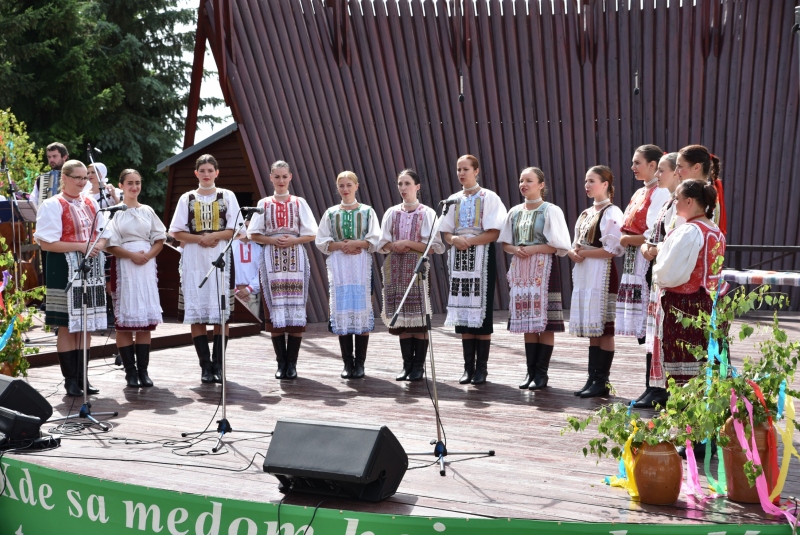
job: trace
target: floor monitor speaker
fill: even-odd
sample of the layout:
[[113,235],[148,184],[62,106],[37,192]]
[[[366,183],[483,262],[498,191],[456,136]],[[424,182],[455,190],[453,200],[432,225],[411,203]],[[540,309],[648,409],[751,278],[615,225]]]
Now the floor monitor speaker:
[[37,417],[43,422],[47,421],[52,416],[53,412],[52,406],[43,396],[24,380],[14,378],[0,374],[0,406],[23,414]]

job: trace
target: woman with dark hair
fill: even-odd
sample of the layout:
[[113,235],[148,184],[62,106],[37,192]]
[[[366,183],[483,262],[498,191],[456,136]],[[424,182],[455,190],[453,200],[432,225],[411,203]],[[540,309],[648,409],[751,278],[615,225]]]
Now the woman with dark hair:
[[546,193],[545,175],[538,167],[529,167],[520,172],[519,189],[525,201],[509,210],[498,240],[506,253],[513,255],[507,276],[510,287],[509,316],[508,328],[511,332],[524,334],[527,374],[518,388],[536,390],[547,387],[549,365],[553,350],[555,332],[565,332],[561,300],[561,279],[557,256],[563,257],[571,247],[569,231],[562,211],[558,206],[543,200]]
[[[388,255],[383,265],[383,307],[381,318],[391,334],[398,335],[403,363],[402,371],[395,377],[397,381],[417,381],[423,378],[428,345],[426,316],[431,314],[430,294],[428,277],[430,266],[426,264],[405,302],[394,327],[388,327],[413,276],[414,269],[426,246],[436,220],[435,211],[419,202],[418,195],[421,186],[419,175],[412,169],[405,169],[397,176],[397,188],[404,202],[389,208],[385,213],[381,225],[381,236],[377,246],[378,252]],[[435,254],[442,254],[445,248],[437,232],[432,242],[430,251]]]
[[[196,160],[195,175],[199,181],[198,188],[183,194],[179,200],[170,225],[169,233],[183,245],[180,267],[181,277],[181,290],[179,307],[184,313],[183,324],[191,324],[191,333],[201,368],[201,382],[206,383],[221,382],[222,353],[221,310],[221,296],[227,295],[228,306],[225,310],[225,320],[229,318],[233,305],[233,296],[230,273],[231,259],[229,253],[225,259],[225,268],[220,281],[216,273],[201,289],[199,286],[208,270],[235,234],[235,227],[240,209],[236,198],[232,191],[216,187],[215,182],[219,174],[219,165],[212,155],[202,155]],[[209,324],[214,324],[214,337],[213,352],[208,351],[207,328]]]
[[[48,257],[46,269],[47,293],[45,323],[58,328],[56,347],[67,396],[78,397],[83,395],[83,378],[86,371],[84,367],[82,337],[83,323],[81,301],[82,287],[78,283],[65,290],[86,255],[91,259],[87,264],[90,269],[85,278],[87,292],[95,297],[87,308],[87,351],[90,346],[91,332],[107,328],[104,257],[101,252],[107,241],[102,237],[91,251],[86,251],[102,225],[97,215],[99,208],[95,200],[82,194],[87,178],[87,170],[83,163],[77,160],[68,160],[62,165],[60,177],[61,188],[58,194],[43,201],[38,210],[34,237]],[[87,393],[92,394],[100,392],[87,382]]]
[[374,317],[372,305],[372,256],[380,237],[379,221],[372,207],[358,202],[354,196],[359,188],[358,177],[351,171],[342,171],[337,177],[336,182],[341,203],[327,209],[321,218],[315,244],[327,256],[328,277],[330,288],[330,331],[338,335],[344,367],[340,377],[347,379],[356,379],[365,377],[365,363],[370,331],[374,330]]
[[[658,180],[655,176],[659,161],[664,153],[660,148],[654,145],[643,145],[636,149],[633,156],[631,169],[636,180],[643,181],[644,185],[634,193],[624,213],[620,243],[625,249],[622,274],[616,304],[615,334],[621,336],[631,336],[637,338],[640,344],[645,344],[646,331],[647,303],[650,291],[651,271],[651,261],[644,257],[640,248],[650,237],[657,217],[662,207],[670,199],[670,192],[665,188],[659,187]],[[649,374],[652,358],[651,352],[646,352],[645,381],[645,391],[635,401],[641,400],[649,391]]]
[[613,204],[613,172],[606,166],[598,165],[590,168],[586,173],[585,190],[588,197],[594,199],[593,206],[583,211],[576,222],[574,239],[568,255],[575,263],[573,271],[573,289],[570,312],[569,331],[573,336],[589,338],[588,376],[585,385],[573,394],[584,398],[608,395],[609,390],[607,385],[613,360],[615,347],[614,342],[617,294],[619,283],[616,267],[613,258],[624,254],[624,248],[620,243],[623,212]]
[[700,363],[685,346],[698,345],[704,346],[707,342],[704,332],[699,329],[683,327],[677,317],[677,311],[686,316],[696,316],[699,311],[711,312],[713,301],[712,293],[718,290],[721,276],[713,271],[713,266],[718,256],[725,256],[725,238],[720,229],[712,221],[716,203],[716,188],[702,180],[685,180],[677,187],[675,209],[677,215],[685,219],[685,223],[671,231],[659,247],[658,260],[653,270],[654,280],[661,292],[656,313],[656,331],[654,335],[654,362],[663,363],[663,373],[671,376],[679,386],[698,374]]
[[446,326],[454,326],[456,334],[461,334],[464,363],[464,371],[458,383],[476,385],[485,383],[488,372],[488,361],[493,330],[493,303],[496,281],[495,243],[503,226],[507,211],[497,194],[480,186],[478,182],[480,166],[476,156],[464,155],[457,160],[457,175],[463,190],[450,196],[448,200],[456,201],[442,221],[441,228],[444,241],[451,245],[448,261],[451,288],[448,298]]
[[721,178],[721,160],[702,145],[690,145],[683,148],[678,152],[677,171],[680,175],[682,180],[696,179],[705,181],[714,187],[717,194],[717,201],[712,220],[725,236],[727,232],[727,220],[723,186]]
[[274,378],[292,380],[297,378],[296,366],[307,319],[306,312],[310,266],[304,244],[314,241],[318,230],[316,221],[305,199],[291,195],[288,188],[293,178],[288,162],[279,160],[272,164],[270,178],[274,188],[274,194],[259,201],[258,206],[264,209],[263,214],[254,215],[248,228],[248,235],[251,240],[264,246],[259,260],[261,283],[266,309],[266,322],[276,356],[278,368]]
[[142,178],[138,171],[130,168],[121,172],[119,181],[123,194],[123,203],[127,206],[127,210],[117,213],[110,223],[107,252],[116,257],[112,260],[111,283],[116,325],[116,342],[126,374],[127,386],[135,388],[154,386],[148,373],[151,333],[162,320],[162,311],[158,294],[156,260],[166,238],[166,228],[151,207],[138,203],[138,197],[142,188]]

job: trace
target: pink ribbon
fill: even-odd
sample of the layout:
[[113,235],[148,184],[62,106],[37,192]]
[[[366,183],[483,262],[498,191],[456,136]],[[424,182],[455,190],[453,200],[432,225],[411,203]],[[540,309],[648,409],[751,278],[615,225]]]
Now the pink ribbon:
[[[744,451],[748,460],[753,462],[755,465],[762,466],[761,460],[758,451],[756,441],[755,427],[753,418],[752,403],[746,398],[742,398],[747,410],[752,431],[751,436],[751,440],[752,444],[748,444],[744,431],[744,425],[737,419],[733,417],[733,423],[736,434],[740,444]],[[790,512],[775,505],[769,499],[770,494],[764,472],[756,478],[756,487],[760,502],[764,511],[769,514],[776,515],[784,515],[791,526],[796,526],[797,520]],[[731,410],[734,415],[739,412],[736,405],[738,397],[732,388],[731,403]]]

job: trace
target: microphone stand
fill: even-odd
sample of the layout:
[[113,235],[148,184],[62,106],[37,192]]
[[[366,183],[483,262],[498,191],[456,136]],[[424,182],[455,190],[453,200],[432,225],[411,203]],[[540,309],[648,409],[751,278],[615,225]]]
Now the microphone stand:
[[[429,349],[433,397],[436,420],[436,428],[437,438],[429,441],[434,447],[432,455],[437,458],[439,466],[439,472],[441,476],[446,476],[444,458],[449,455],[472,455],[495,456],[495,450],[467,452],[456,452],[448,451],[445,443],[442,439],[442,426],[440,416],[439,403],[436,382],[434,352],[432,338],[429,344]],[[443,219],[447,214],[452,203],[441,201],[442,212],[437,219],[428,239],[425,249],[417,263],[411,280],[390,322],[389,327],[394,327],[405,302],[418,277],[423,280],[425,276],[423,272],[425,263],[429,261],[428,254],[434,238],[438,233]],[[430,314],[426,313],[425,318],[426,328],[431,339],[432,334]],[[421,453],[408,453],[409,456],[418,455],[428,455],[432,453],[425,452]]]
[[[15,258],[14,267],[14,280],[17,287],[21,284],[19,263],[22,258],[22,237],[17,235],[16,228],[16,213],[17,209],[16,202],[16,195],[15,184],[11,181],[5,153],[4,152],[0,166],[0,175],[5,175],[7,183],[11,209],[12,237],[12,254]],[[20,213],[20,220],[24,220]]]
[[[103,201],[105,202],[105,209],[111,206],[109,201],[104,191],[104,188],[99,176],[97,169],[95,165],[95,173],[97,177],[100,200],[98,203],[101,209],[104,208]],[[93,151],[99,149],[93,149],[91,143],[87,143],[87,154],[90,165],[94,166],[95,162],[93,158]]]
[[[110,430],[108,425],[95,419],[91,411],[91,405],[88,399],[88,357],[87,336],[88,329],[87,324],[87,303],[88,299],[87,286],[87,276],[91,268],[92,259],[88,257],[88,253],[92,250],[99,240],[105,228],[101,226],[97,231],[97,235],[88,247],[81,262],[72,279],[64,290],[67,294],[79,277],[81,281],[81,303],[82,325],[82,337],[83,357],[82,361],[83,375],[83,403],[78,414],[74,414],[52,419],[47,422],[63,421],[79,418],[88,420],[92,423],[97,425],[104,431]],[[118,416],[118,411],[95,413],[95,416]],[[92,226],[93,232],[100,212],[99,210],[95,215]],[[113,218],[113,211],[109,220]],[[98,255],[103,253],[98,251]]]
[[[206,430],[194,432],[182,432],[181,437],[196,436],[216,432],[219,436],[211,452],[216,453],[224,446],[223,439],[224,435],[234,432],[227,418],[227,387],[226,364],[226,349],[225,345],[226,335],[226,324],[225,313],[229,296],[229,289],[227,285],[219,295],[220,303],[220,328],[221,332],[222,388],[221,404],[222,410],[222,418],[217,421],[217,431]],[[237,227],[236,223],[241,215],[241,209],[234,224],[235,228],[234,233],[225,248],[213,262],[211,267],[198,287],[202,288],[209,278],[212,272],[217,269],[224,283],[225,256],[227,252],[231,250],[232,245],[240,231],[252,217],[251,211]],[[241,430],[237,430],[238,433],[262,434],[271,435],[271,432]]]

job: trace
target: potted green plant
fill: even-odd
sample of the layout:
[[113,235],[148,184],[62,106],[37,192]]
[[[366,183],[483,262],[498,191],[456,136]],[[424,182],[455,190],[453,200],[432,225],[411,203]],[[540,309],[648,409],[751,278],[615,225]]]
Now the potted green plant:
[[650,419],[642,418],[639,413],[630,411],[629,407],[621,403],[614,403],[600,408],[585,418],[567,416],[568,426],[562,432],[574,431],[579,432],[585,431],[591,424],[596,423],[598,437],[589,439],[588,445],[582,449],[585,456],[596,455],[600,459],[608,457],[624,461],[628,480],[625,485],[632,497],[648,504],[661,505],[674,503],[679,497],[683,471],[681,462],[674,445],[676,438],[681,438],[669,416],[664,411]]
[[27,347],[24,342],[26,332],[31,329],[34,316],[38,311],[27,304],[34,300],[40,300],[44,294],[44,288],[40,287],[29,290],[23,290],[25,278],[24,272],[20,271],[20,280],[18,284],[13,275],[14,267],[14,259],[3,238],[0,238],[0,270],[2,277],[0,284],[4,288],[0,292],[0,332],[0,373],[14,377],[21,375],[26,376],[29,365],[26,355],[39,352],[38,347]]

